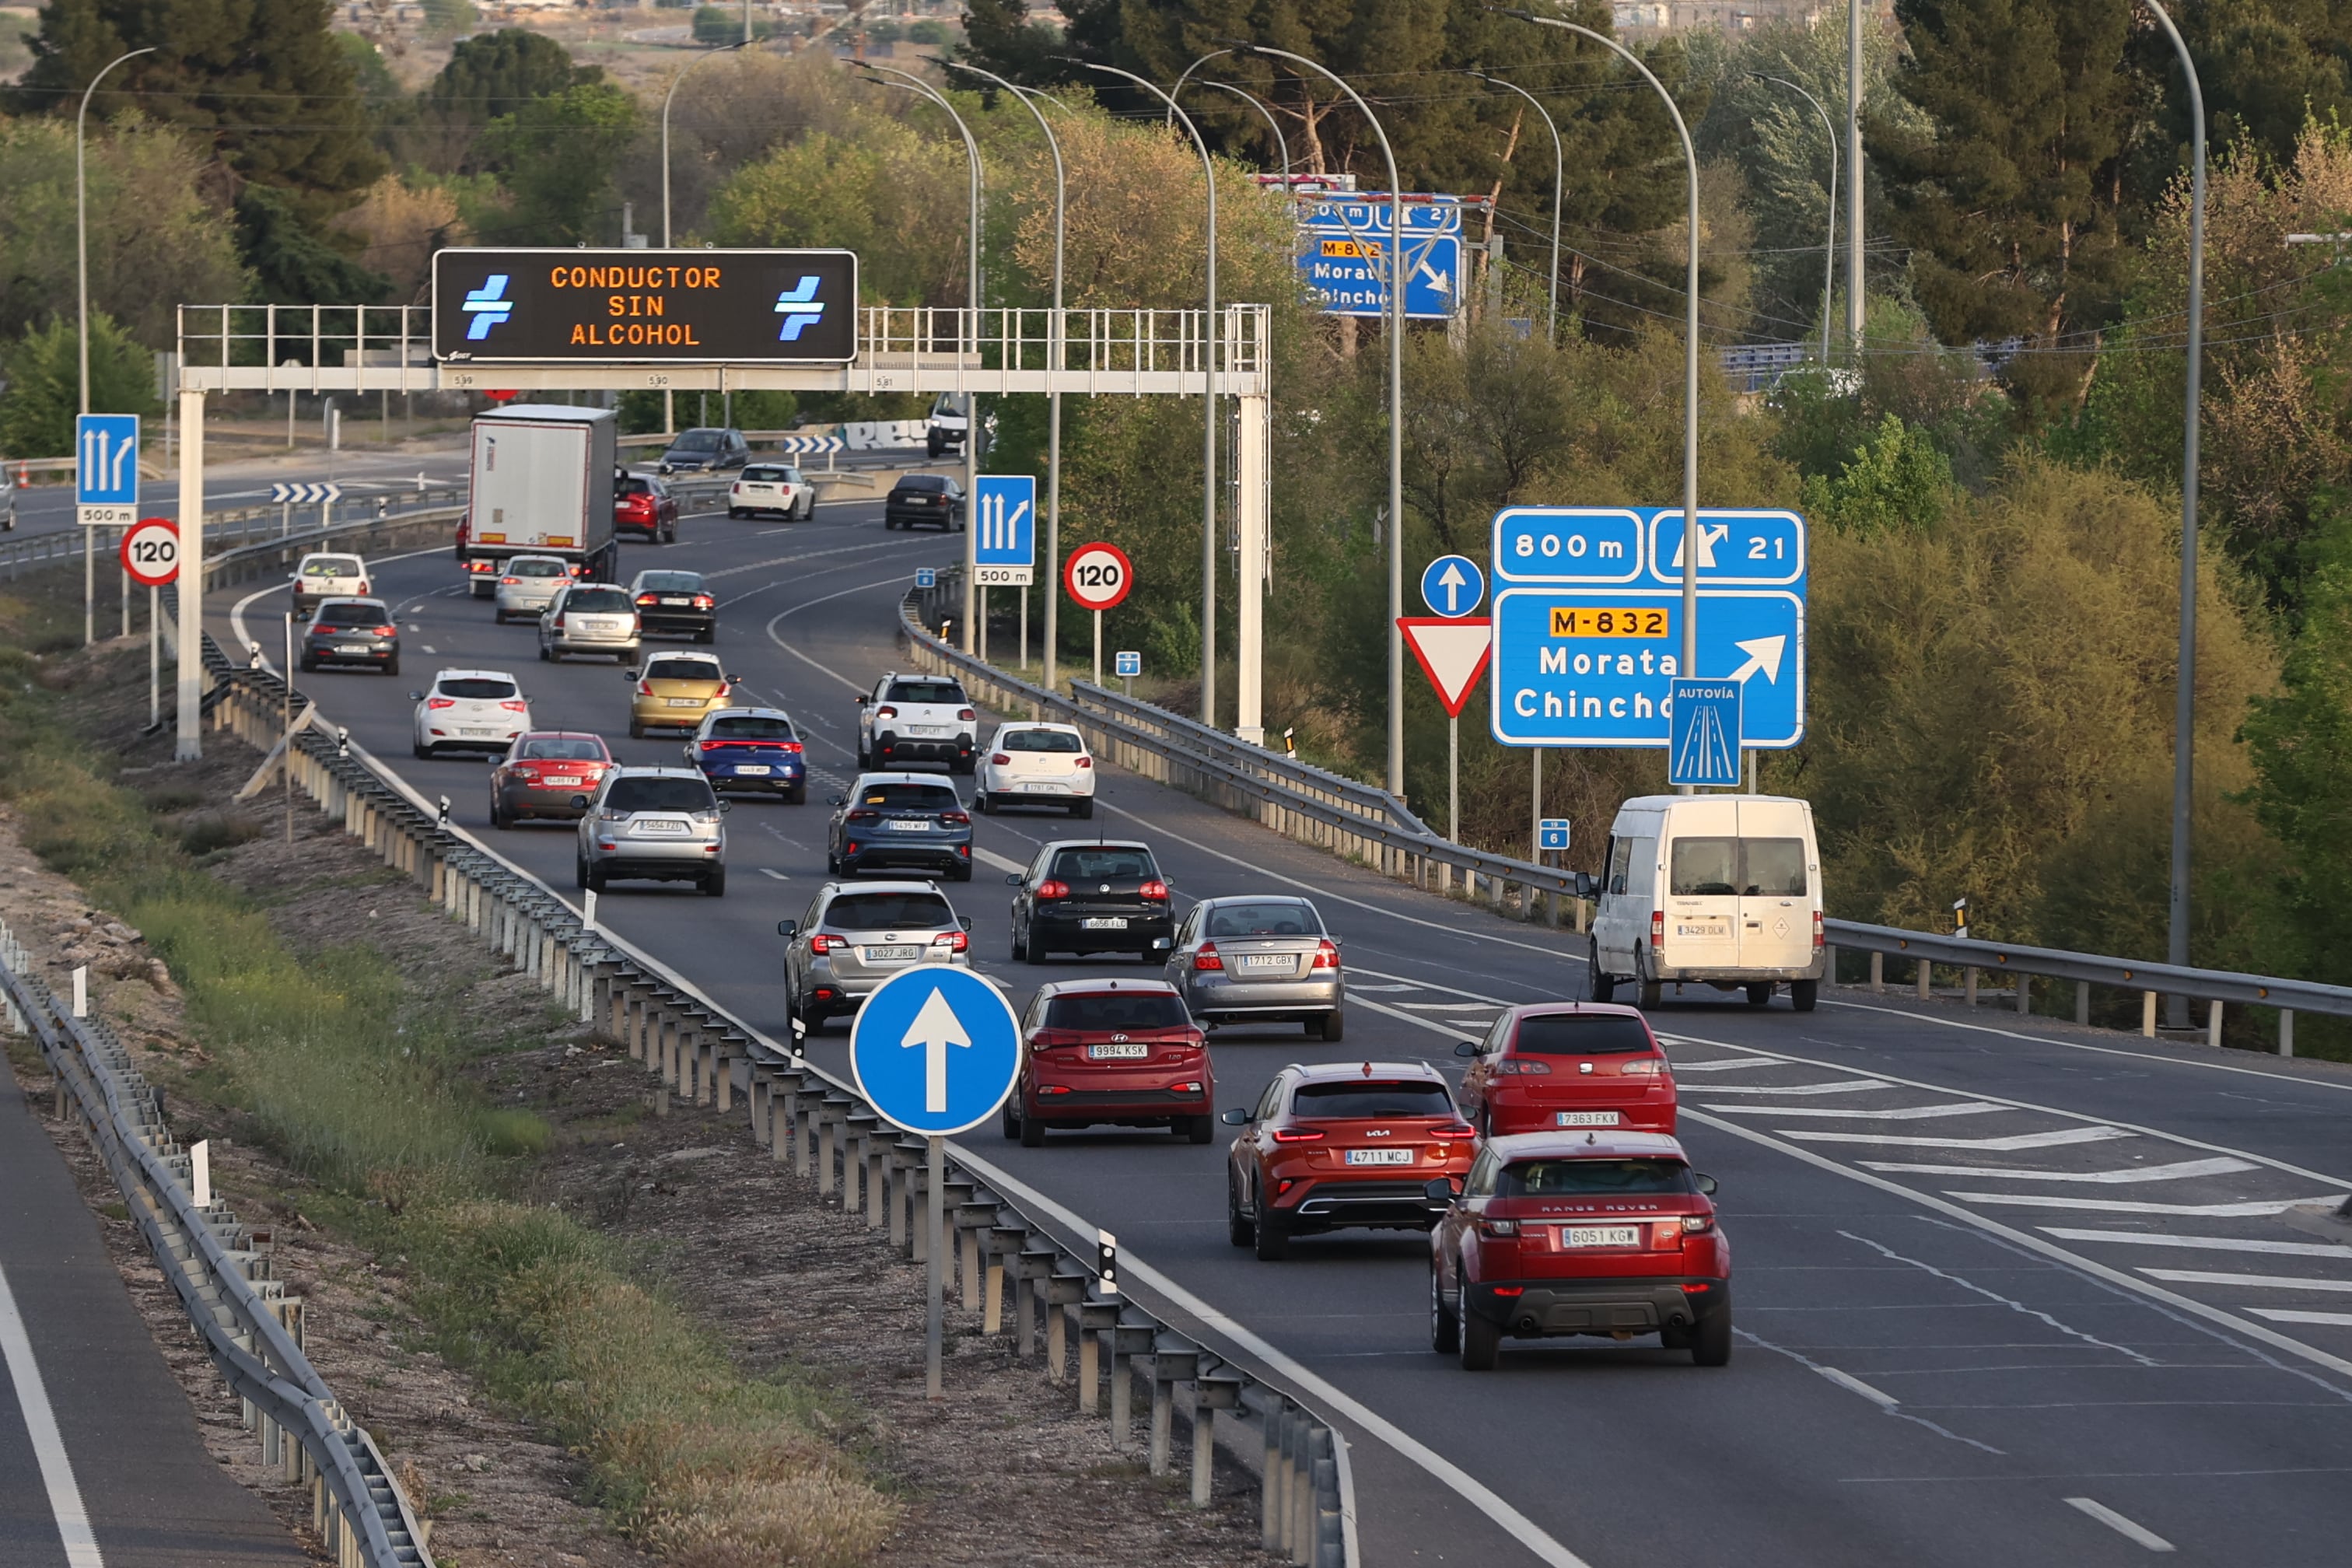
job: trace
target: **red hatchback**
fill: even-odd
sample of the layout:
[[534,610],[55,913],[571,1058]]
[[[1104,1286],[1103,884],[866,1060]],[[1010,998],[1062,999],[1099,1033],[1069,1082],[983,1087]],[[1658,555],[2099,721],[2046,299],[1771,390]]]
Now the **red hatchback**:
[[1348,1227],[1427,1229],[1444,1212],[1446,1205],[1427,1195],[1433,1177],[1458,1181],[1471,1163],[1475,1130],[1459,1117],[1445,1080],[1426,1063],[1360,1063],[1285,1067],[1252,1110],[1225,1111],[1224,1121],[1245,1129],[1231,1146],[1229,1160],[1229,1238],[1234,1246],[1252,1246],[1262,1261],[1285,1258],[1292,1237]]
[[[1699,1366],[1723,1366],[1731,1353],[1730,1255],[1711,1199],[1715,1180],[1691,1171],[1683,1148],[1671,1137],[1644,1133],[1548,1132],[1497,1138],[1484,1144],[1464,1186],[1433,1233],[1430,1310],[1433,1350],[1458,1354],[1465,1370],[1492,1369],[1501,1339],[1589,1335],[1622,1341],[1655,1332],[1665,1349],[1687,1349]],[[1433,1180],[1428,1188],[1433,1203],[1443,1185]]]
[[1633,1129],[1672,1135],[1676,1129],[1677,1091],[1668,1059],[1641,1013],[1633,1007],[1592,1003],[1528,1005],[1506,1011],[1482,1042],[1457,1045],[1456,1055],[1473,1058],[1461,1091],[1465,1113],[1489,1137],[1556,1129]]
[[616,532],[635,533],[657,542],[675,542],[680,513],[677,500],[664,481],[655,477],[633,473],[625,476],[617,486],[614,519]]
[[603,738],[589,732],[530,731],[516,737],[490,775],[490,816],[493,826],[503,830],[528,817],[575,820],[583,815],[583,808],[574,803],[577,796],[594,795],[605,773],[615,764]]
[[1204,1034],[1192,1021],[1175,988],[1158,981],[1095,981],[1057,982],[1041,987],[1024,1018],[1023,1034],[1026,1048],[1017,1081],[1003,1108],[1003,1134],[1031,1148],[1041,1146],[1048,1128],[1076,1128],[1093,1124],[1164,1127],[1199,1145],[1211,1142],[1214,1084]]

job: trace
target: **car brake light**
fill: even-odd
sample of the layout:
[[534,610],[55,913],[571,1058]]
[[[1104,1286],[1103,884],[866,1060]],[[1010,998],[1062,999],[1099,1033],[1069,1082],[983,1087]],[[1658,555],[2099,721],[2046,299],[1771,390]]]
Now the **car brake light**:
[[[649,681],[641,678],[637,689],[638,695],[645,696],[649,696],[653,695]],[[557,625],[561,625],[560,619]]]
[[941,816],[942,822],[949,825],[969,826],[971,819],[967,812],[960,810],[942,812]]
[[455,700],[436,697],[427,699],[426,706],[429,710],[445,710],[455,706]]
[[528,713],[528,705],[526,701],[518,699],[500,701],[499,706],[502,710],[520,713]]
[[898,710],[894,707],[886,705],[877,708],[875,715],[877,719],[894,718],[898,716]]
[[725,742],[715,740],[707,740],[700,742],[700,750],[704,752],[714,752],[723,748]]
[[1076,760],[1074,765],[1078,768],[1091,768],[1091,759],[1085,755],[1080,755]]
[[932,945],[949,944],[952,952],[961,952],[969,951],[969,933],[960,931],[951,932],[941,933],[934,937]]
[[1650,944],[1654,952],[1663,949],[1664,927],[1663,910],[1654,910],[1652,913],[1650,938]]
[[1327,1136],[1326,1131],[1319,1129],[1276,1129],[1271,1135],[1277,1143],[1293,1143],[1323,1141]]
[[1066,884],[1058,880],[1048,880],[1039,885],[1034,897],[1041,900],[1064,899],[1069,896],[1070,889]]
[[999,752],[992,754],[990,760],[992,764],[1001,766],[1009,765],[1012,760],[1008,753]]
[[880,814],[876,810],[861,808],[848,812],[846,820],[852,822],[867,822],[878,820]]
[[1548,1076],[1552,1072],[1549,1064],[1538,1059],[1507,1057],[1496,1062],[1496,1070],[1497,1076]]
[[1428,1133],[1431,1138],[1442,1141],[1455,1141],[1476,1137],[1476,1129],[1468,1123],[1456,1123],[1431,1129]]
[[1477,1222],[1477,1227],[1481,1234],[1491,1238],[1516,1238],[1519,1234],[1518,1222],[1514,1219],[1480,1217]]
[[803,749],[799,742],[789,742],[782,743],[781,749],[786,752],[793,754],[800,754]]
[[373,635],[379,637],[389,637],[397,636],[397,626],[390,625],[377,626],[373,630]]
[[1664,1064],[1659,1058],[1639,1058],[1622,1062],[1618,1068],[1619,1075],[1623,1077],[1659,1078],[1664,1076]]
[[810,947],[813,953],[823,954],[839,948],[845,948],[848,945],[844,939],[821,932],[813,935],[810,939]]
[[1223,971],[1225,965],[1213,942],[1204,942],[1196,953],[1192,967],[1196,971]]
[[1825,944],[1822,911],[1816,910],[1812,913],[1812,946],[1815,951],[1822,951]]
[[372,591],[369,583],[363,578],[359,584],[356,592],[361,595],[366,595]]
[[639,595],[635,602],[641,605],[650,605],[657,603],[657,595],[649,593]]
[[1654,1249],[1672,1249],[1680,1247],[1684,1228],[1683,1223],[1679,1218],[1654,1223],[1652,1245]]
[[960,721],[974,721],[976,718],[976,713],[974,710],[968,708],[959,710],[957,717]]
[[1149,900],[1165,900],[1170,897],[1168,888],[1164,881],[1155,879],[1142,882],[1139,889],[1139,898]]
[[551,628],[560,632],[565,626],[565,617],[559,613],[551,621]]
[[1683,1234],[1687,1235],[1709,1233],[1715,1228],[1715,1221],[1711,1215],[1689,1215],[1684,1217],[1680,1223]]
[[1339,957],[1336,945],[1327,938],[1319,942],[1310,966],[1312,970],[1337,970],[1339,965]]
[[713,607],[715,603],[713,596],[707,595],[696,595],[692,601],[693,606],[699,609],[709,609]]
[[518,577],[512,576],[505,576],[500,579],[501,585],[518,585],[521,580]]

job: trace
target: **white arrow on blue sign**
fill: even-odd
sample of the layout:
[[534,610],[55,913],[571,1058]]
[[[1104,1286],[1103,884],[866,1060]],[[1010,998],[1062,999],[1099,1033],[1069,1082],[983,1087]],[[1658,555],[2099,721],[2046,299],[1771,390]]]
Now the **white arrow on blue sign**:
[[967,969],[942,964],[925,964],[900,971],[877,988],[862,1005],[852,1026],[851,1064],[859,1090],[885,1120],[911,1133],[944,1136],[966,1131],[997,1113],[1015,1080],[1020,1064],[1020,1031],[1013,1006],[993,982]]
[[79,521],[85,525],[128,525],[137,520],[140,477],[138,470],[139,416],[135,415],[79,415],[76,423],[76,500]]
[[330,503],[341,498],[343,491],[340,484],[322,482],[279,482],[271,484],[269,500],[273,502],[306,505]]
[[1036,479],[1027,475],[989,475],[977,479],[972,508],[974,539],[975,586],[1027,585],[1034,581]]
[[1485,576],[1475,562],[1461,554],[1447,554],[1433,560],[1423,573],[1420,585],[1422,596],[1432,614],[1444,618],[1462,618],[1476,614],[1485,595]]

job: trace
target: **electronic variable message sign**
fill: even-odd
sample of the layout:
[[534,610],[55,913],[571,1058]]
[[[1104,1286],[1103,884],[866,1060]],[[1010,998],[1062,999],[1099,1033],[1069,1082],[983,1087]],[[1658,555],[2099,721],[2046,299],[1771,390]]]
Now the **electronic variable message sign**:
[[434,256],[433,353],[448,363],[846,363],[857,353],[857,258],[844,250],[709,249],[450,248]]

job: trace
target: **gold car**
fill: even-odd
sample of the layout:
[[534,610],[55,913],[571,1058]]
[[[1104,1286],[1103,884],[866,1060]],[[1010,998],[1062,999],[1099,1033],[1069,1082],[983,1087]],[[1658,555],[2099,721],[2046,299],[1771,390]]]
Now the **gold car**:
[[644,739],[649,730],[670,728],[691,731],[698,727],[706,712],[727,706],[737,679],[727,674],[716,656],[667,651],[648,657],[643,668],[627,676],[634,687],[630,725],[631,738]]

